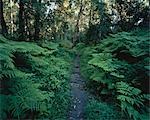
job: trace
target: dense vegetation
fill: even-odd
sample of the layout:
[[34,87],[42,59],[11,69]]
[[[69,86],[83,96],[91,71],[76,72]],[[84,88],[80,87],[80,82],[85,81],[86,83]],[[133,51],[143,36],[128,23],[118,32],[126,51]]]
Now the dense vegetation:
[[0,35],[0,44],[1,42],[0,51],[1,51],[0,56],[1,69],[0,73],[1,83],[1,119],[11,118],[18,119],[37,119],[35,118],[41,119],[45,118],[54,119],[65,119],[67,109],[69,100],[69,86],[68,82],[70,73],[71,62],[73,55],[68,50],[61,47],[57,43],[41,44],[41,46],[33,43],[17,42],[10,42],[6,39]]
[[86,79],[86,87],[90,97],[86,106],[85,107],[85,114],[84,118],[88,120],[149,120],[150,105],[149,102],[150,98],[149,89],[150,68],[149,45],[150,41],[149,28],[150,17],[149,0],[0,0],[0,120],[27,120],[64,120],[68,119],[68,112],[71,105],[71,94],[70,81],[73,68],[73,61],[76,55],[80,57],[80,74]]
[[[82,59],[82,73],[87,79],[89,83],[89,88],[94,90],[91,91],[97,95],[103,100],[108,102],[115,103],[120,109],[122,111],[130,117],[136,120],[140,118],[141,119],[146,119],[146,112],[148,112],[148,105],[147,100],[149,99],[148,95],[149,87],[149,81],[148,83],[149,77],[149,30],[137,30],[129,33],[127,32],[121,32],[114,35],[111,35],[105,39],[95,46],[86,47],[82,44],[79,44],[78,48],[80,51]],[[99,118],[102,113],[100,112],[96,113],[90,110],[88,114],[99,114]],[[95,106],[96,103],[91,102],[91,106]],[[103,109],[103,105],[99,105],[97,102],[97,106],[101,106]],[[96,108],[89,108],[94,110]],[[89,118],[92,119],[94,118]]]

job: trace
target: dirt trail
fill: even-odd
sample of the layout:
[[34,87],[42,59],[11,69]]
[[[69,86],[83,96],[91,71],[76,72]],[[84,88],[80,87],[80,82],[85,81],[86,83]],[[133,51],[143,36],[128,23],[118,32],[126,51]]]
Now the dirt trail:
[[75,59],[74,64],[74,68],[71,78],[71,90],[72,100],[71,107],[70,107],[68,120],[84,120],[84,113],[87,100],[88,97],[86,96],[88,96],[86,91],[85,88],[85,82],[81,76],[80,73],[80,59],[78,55]]

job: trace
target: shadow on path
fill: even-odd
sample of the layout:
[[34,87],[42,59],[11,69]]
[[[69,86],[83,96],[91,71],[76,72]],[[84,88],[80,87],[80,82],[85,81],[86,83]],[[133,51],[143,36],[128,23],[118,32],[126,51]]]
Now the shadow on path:
[[86,84],[83,78],[81,77],[80,72],[80,59],[78,55],[77,55],[76,59],[75,57],[73,72],[71,76],[71,83],[70,81],[71,89],[71,95],[72,97],[71,104],[68,117],[68,120],[84,120],[85,118],[84,119],[84,114],[86,103],[88,99],[86,89],[85,91],[85,86]]

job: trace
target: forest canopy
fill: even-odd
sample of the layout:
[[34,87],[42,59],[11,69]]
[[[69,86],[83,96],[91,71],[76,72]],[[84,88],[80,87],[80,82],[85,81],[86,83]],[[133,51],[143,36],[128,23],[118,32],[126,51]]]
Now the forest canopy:
[[1,28],[1,33],[9,33],[10,37],[12,37],[16,40],[27,41],[39,41],[39,39],[75,39],[79,37],[81,39],[86,35],[89,40],[96,39],[101,39],[107,35],[112,32],[122,31],[128,31],[138,26],[143,26],[148,27],[149,23],[149,15],[148,10],[149,12],[148,0],[99,0],[54,0],[56,1],[50,0],[1,0],[1,24],[2,30]]

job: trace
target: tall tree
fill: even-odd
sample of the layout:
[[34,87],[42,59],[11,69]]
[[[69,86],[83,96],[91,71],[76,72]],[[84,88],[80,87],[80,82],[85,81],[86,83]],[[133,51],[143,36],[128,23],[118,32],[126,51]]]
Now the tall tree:
[[7,27],[6,24],[3,13],[3,2],[4,1],[0,0],[0,22],[2,29],[2,34],[5,35],[8,33]]
[[25,15],[24,11],[25,13],[24,4],[23,0],[20,0],[19,3],[19,40],[24,41],[25,39],[25,17],[24,19]]
[[75,32],[73,40],[73,44],[75,45],[75,44],[79,39],[79,24],[80,18],[82,14],[83,8],[83,0],[79,1],[80,5],[79,14],[78,12],[77,20],[75,28]]
[[41,0],[37,1],[38,0],[33,0],[33,3],[35,7],[35,17],[34,15],[35,19],[34,27],[35,31],[34,36],[34,40],[38,41],[39,40],[40,26],[40,12]]

